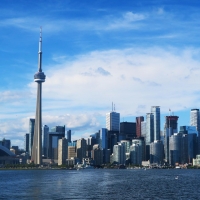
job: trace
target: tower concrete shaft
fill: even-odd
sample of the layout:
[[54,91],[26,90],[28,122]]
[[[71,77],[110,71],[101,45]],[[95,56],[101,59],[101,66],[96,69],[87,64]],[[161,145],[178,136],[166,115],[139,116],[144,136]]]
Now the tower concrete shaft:
[[31,160],[36,164],[42,164],[42,82],[46,82],[45,81],[46,76],[45,75],[42,71],[42,34],[40,30],[39,50],[38,54],[39,54],[38,68],[38,72],[34,75],[34,81],[37,82],[37,96],[36,111],[35,124],[33,142],[32,155]]

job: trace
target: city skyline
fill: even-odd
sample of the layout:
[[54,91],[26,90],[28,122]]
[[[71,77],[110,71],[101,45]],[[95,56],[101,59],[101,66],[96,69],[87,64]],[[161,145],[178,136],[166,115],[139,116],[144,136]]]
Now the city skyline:
[[39,27],[43,26],[44,44],[43,68],[47,75],[47,80],[43,89],[44,94],[43,105],[43,125],[53,126],[58,125],[66,125],[66,129],[71,129],[73,138],[86,137],[101,128],[105,128],[105,113],[111,111],[111,102],[116,102],[116,112],[120,113],[121,121],[134,121],[137,116],[146,116],[150,111],[151,106],[161,106],[161,131],[164,126],[164,116],[168,115],[170,108],[179,118],[179,125],[190,125],[190,109],[200,108],[198,81],[200,61],[199,57],[200,53],[198,34],[199,28],[200,3],[177,2],[171,1],[164,2],[152,1],[143,1],[139,3],[133,2],[111,1],[107,2],[103,1],[96,2],[62,1],[52,4],[51,1],[37,2],[30,4],[25,1],[18,3],[14,1],[8,2],[3,0],[0,4],[0,11],[1,15],[0,26],[1,33],[0,40],[1,69],[0,80],[1,105],[0,122],[0,139],[4,138],[11,139],[13,144],[22,146],[24,134],[28,132],[29,118],[35,118],[36,86],[31,79],[37,65],[38,33]]

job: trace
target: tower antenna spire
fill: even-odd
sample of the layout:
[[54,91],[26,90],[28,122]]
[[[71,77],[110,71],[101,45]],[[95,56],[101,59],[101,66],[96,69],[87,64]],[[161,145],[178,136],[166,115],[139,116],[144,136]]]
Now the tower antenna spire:
[[39,49],[38,56],[39,54],[38,63],[38,71],[41,72],[42,72],[42,27],[40,27],[40,34],[39,45]]

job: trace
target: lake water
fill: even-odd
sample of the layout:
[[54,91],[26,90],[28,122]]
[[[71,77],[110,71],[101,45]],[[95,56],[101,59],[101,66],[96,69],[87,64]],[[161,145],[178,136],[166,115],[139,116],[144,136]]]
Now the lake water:
[[62,199],[138,199],[200,199],[200,170],[178,169],[163,170],[159,169],[145,170],[139,169],[135,170],[119,169],[86,169],[77,171],[73,170],[0,170],[0,199],[53,199],[57,200]]

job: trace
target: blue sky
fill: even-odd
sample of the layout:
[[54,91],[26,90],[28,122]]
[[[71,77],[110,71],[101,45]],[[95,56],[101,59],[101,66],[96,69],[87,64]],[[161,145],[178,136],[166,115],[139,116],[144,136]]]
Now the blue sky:
[[114,0],[106,1],[102,0],[70,1],[65,0],[29,1],[21,0],[17,1],[13,0],[9,1],[3,0],[0,3],[0,98],[0,140],[4,137],[12,140],[12,145],[23,147],[23,136],[28,130],[28,119],[35,116],[36,92],[36,84],[33,80],[33,75],[37,71],[39,31],[41,25],[43,32],[43,70],[47,76],[46,81],[43,85],[43,123],[51,127],[55,125],[65,125],[73,131],[73,138],[86,137],[105,126],[105,113],[110,111],[112,102],[116,103],[116,111],[121,113],[121,121],[135,121],[136,116],[144,115],[150,111],[151,106],[161,106],[162,119],[161,128],[163,130],[164,116],[168,114],[169,107],[179,118],[179,125],[189,125],[190,108],[200,108],[200,92],[199,88],[200,66],[200,41],[199,37],[200,29],[200,3],[196,1],[157,1],[124,1]]

